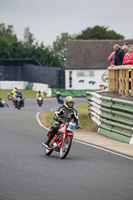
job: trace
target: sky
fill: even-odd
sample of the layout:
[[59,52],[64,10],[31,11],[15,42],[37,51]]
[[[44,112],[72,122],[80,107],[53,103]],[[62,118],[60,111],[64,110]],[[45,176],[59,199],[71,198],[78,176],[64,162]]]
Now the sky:
[[19,40],[23,40],[24,34],[24,29],[29,26],[30,32],[34,35],[35,41],[42,42],[45,46],[52,45],[55,40],[57,36],[59,36],[63,33],[67,32],[71,35],[76,34],[80,34],[81,32],[89,27],[93,27],[96,25],[109,27],[108,30],[113,30],[120,34],[125,36],[125,39],[133,39],[133,0],[72,0],[0,0],[0,23],[4,23],[6,25],[13,25],[14,28],[14,32],[17,36]]

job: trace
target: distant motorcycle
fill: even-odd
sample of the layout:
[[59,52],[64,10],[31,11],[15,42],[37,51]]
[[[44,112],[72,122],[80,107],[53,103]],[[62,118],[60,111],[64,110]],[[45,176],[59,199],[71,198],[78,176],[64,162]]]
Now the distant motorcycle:
[[9,92],[7,92],[7,98],[8,100],[12,100],[13,98],[13,93]]
[[9,106],[4,100],[3,101],[1,97],[0,100],[0,107],[9,107]]
[[40,107],[41,107],[43,103],[43,99],[41,95],[38,95],[37,99],[37,103],[39,106]]
[[20,97],[17,97],[16,100],[15,107],[18,108],[19,111],[23,105],[24,102],[23,101]]
[[[71,122],[67,123],[62,123],[59,128],[57,134],[56,133],[54,137],[51,141],[48,147],[43,143],[42,144],[45,148],[45,153],[46,155],[50,155],[53,151],[59,152],[59,155],[60,159],[64,159],[68,154],[70,150],[72,143],[74,133],[75,123]],[[47,135],[48,137],[50,133],[50,130]]]

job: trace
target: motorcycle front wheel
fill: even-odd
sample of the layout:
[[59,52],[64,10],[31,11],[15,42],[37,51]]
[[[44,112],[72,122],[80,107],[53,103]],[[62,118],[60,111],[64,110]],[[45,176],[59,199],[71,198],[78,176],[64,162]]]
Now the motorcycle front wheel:
[[65,140],[64,145],[65,146],[61,147],[59,157],[61,158],[59,159],[64,159],[67,155],[68,154],[72,144],[72,136],[68,135],[69,136],[66,136]]
[[19,111],[21,107],[21,103],[19,102],[17,102],[17,107]]

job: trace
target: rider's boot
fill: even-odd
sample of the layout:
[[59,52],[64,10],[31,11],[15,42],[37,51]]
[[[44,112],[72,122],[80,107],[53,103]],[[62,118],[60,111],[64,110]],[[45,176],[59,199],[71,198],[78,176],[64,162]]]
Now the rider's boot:
[[51,128],[50,131],[50,135],[47,140],[46,142],[42,143],[43,145],[44,146],[48,147],[50,143],[57,131],[56,129]]

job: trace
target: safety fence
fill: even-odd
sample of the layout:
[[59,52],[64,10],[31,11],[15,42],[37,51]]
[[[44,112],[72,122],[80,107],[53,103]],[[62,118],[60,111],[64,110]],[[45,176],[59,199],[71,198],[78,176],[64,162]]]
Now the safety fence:
[[123,65],[121,66],[116,66],[112,68],[111,66],[109,67],[108,68],[109,79],[108,80],[108,91],[111,92],[117,92],[123,96],[128,96],[130,93],[132,97],[133,95],[133,65]]
[[101,134],[116,140],[131,144],[133,144],[133,102],[109,97],[107,97],[100,95],[100,92],[86,92],[87,97],[89,106],[89,110],[91,115],[92,120],[98,124],[98,132]]

